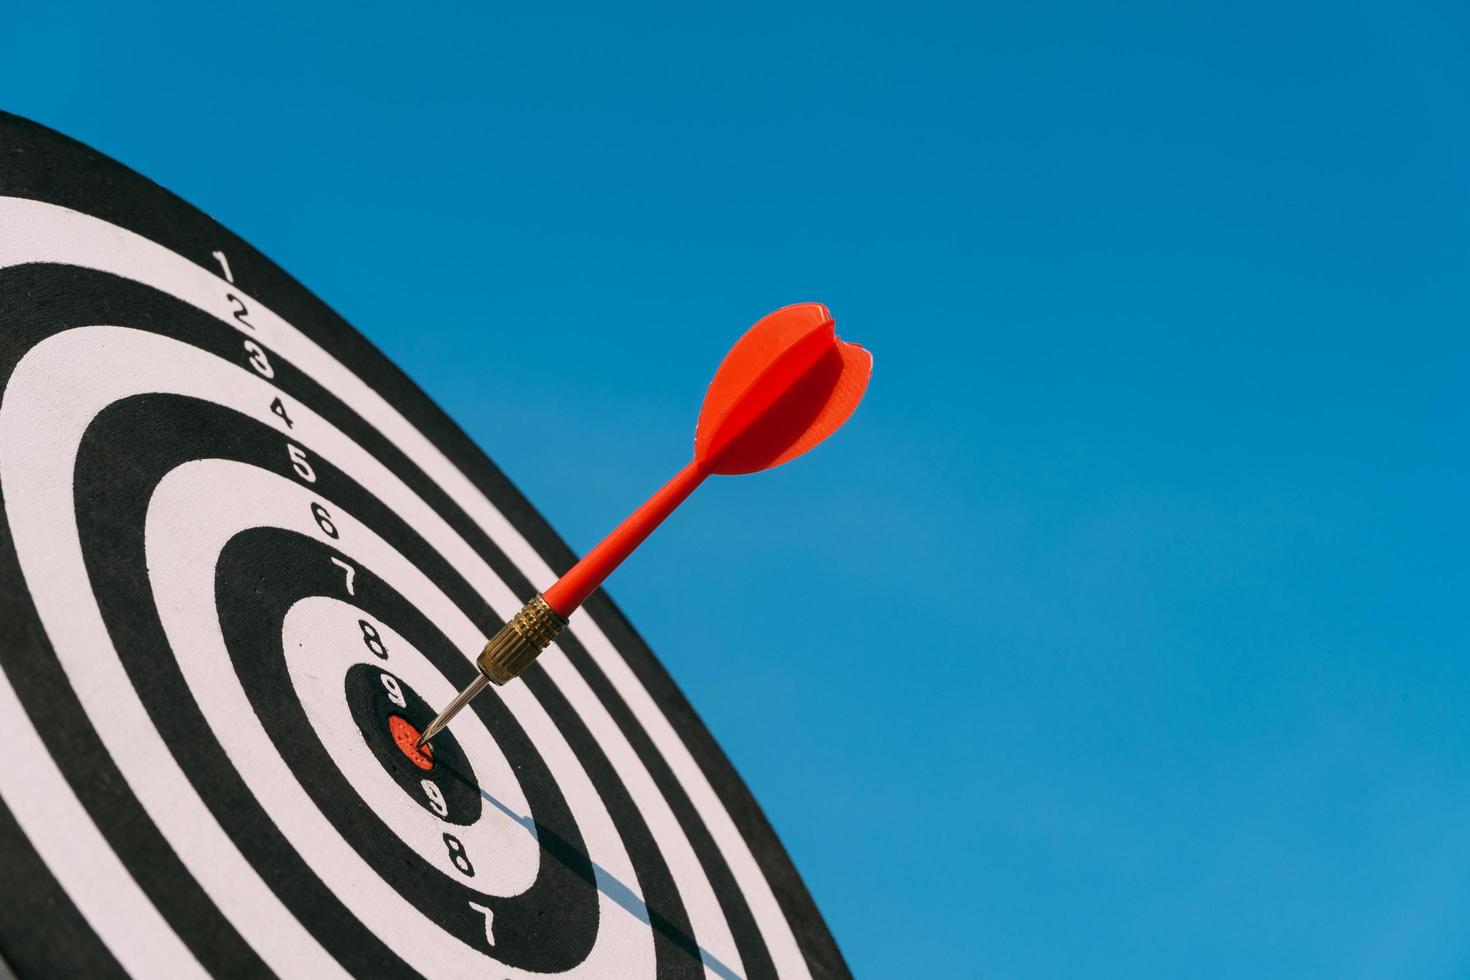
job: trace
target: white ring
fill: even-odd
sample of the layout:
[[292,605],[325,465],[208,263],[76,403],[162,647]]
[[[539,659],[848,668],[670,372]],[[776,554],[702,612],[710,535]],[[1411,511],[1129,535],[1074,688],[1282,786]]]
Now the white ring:
[[[164,247],[117,226],[70,209],[25,199],[0,198],[0,227],[23,230],[0,239],[0,267],[27,262],[54,262],[100,270],[150,285],[195,306],[244,334],[224,296],[230,290],[246,298],[261,342],[326,387],[407,454],[451,496],[533,582],[548,583],[554,576],[539,555],[463,474],[386,401],[328,353],[253,298]],[[738,828],[676,731],[619,654],[586,613],[574,614],[571,629],[623,699],[673,771],[719,849],[746,900],[778,971],[784,976],[810,976],[790,926]],[[674,876],[708,964],[738,964],[726,925],[701,870],[691,882],[689,870],[699,868],[682,831],[671,836],[667,823],[673,816],[655,789],[658,800],[644,813]],[[624,766],[631,751],[619,732],[609,756],[642,807],[651,780],[634,755],[632,771]],[[595,699],[578,674],[550,650],[541,662],[585,718],[580,695]],[[499,596],[488,595],[497,612],[508,616],[519,604],[504,605]],[[18,795],[0,788],[8,804]],[[31,814],[21,821],[29,828],[37,824]],[[49,848],[43,855],[54,866]]]
[[[457,644],[472,643],[480,635],[472,622],[414,565],[339,505],[285,478],[242,462],[203,458],[180,465],[160,481],[149,504],[145,530],[146,552],[159,612],[171,649],[190,651],[177,661],[202,713],[253,796],[315,874],[361,922],[411,967],[428,976],[482,976],[485,957],[444,931],[383,881],[377,870],[343,839],[315,804],[258,720],[236,673],[219,627],[213,587],[219,553],[236,535],[253,528],[274,526],[323,540],[310,505],[324,501],[339,536],[330,545],[408,599]],[[620,885],[636,889],[636,871],[604,804],[558,727],[523,684],[499,692],[545,760],[570,805],[598,877],[599,919],[597,937],[589,957],[561,976],[603,978],[627,970],[640,977],[654,971],[652,935],[648,925],[614,900]],[[417,675],[425,695],[452,696],[454,687],[430,668]],[[453,866],[438,837],[419,856],[453,879]],[[197,872],[207,856],[180,854]],[[412,819],[436,827],[436,819],[420,809]],[[501,965],[499,970],[514,978],[538,976]]]
[[[158,738],[141,706],[115,696],[115,690],[131,690],[94,603],[91,598],[72,509],[50,506],[55,499],[72,499],[73,462],[83,430],[106,406],[130,395],[163,391],[199,398],[269,422],[277,418],[265,408],[277,394],[264,380],[188,345],[151,333],[119,327],[86,327],[65,331],[37,344],[17,365],[0,408],[0,476],[6,488],[6,507],[22,568],[59,659],[99,735],[111,727],[118,732],[110,747],[136,796],[178,851],[191,852],[188,842],[199,839],[201,885],[273,969],[297,968],[326,955],[252,872],[195,794],[165,747],[130,765],[125,748],[129,733],[145,727]],[[719,907],[683,832],[622,733],[576,672],[564,663],[563,691],[591,729],[628,786],[665,853],[687,850],[687,862],[669,860],[708,968],[721,976],[739,972],[739,961]],[[515,600],[486,564],[429,508],[380,463],[304,406],[293,404],[291,437],[331,460],[411,524],[462,570],[481,593]],[[231,866],[211,887],[204,879],[221,862]],[[161,773],[178,775],[172,786],[154,790]],[[99,667],[94,658],[101,649],[109,652],[112,669]],[[728,956],[706,944],[710,937],[728,948]],[[708,899],[703,903],[689,901],[702,890]],[[535,704],[523,685],[512,688]]]
[[[433,704],[443,704],[456,692],[409,642],[374,614],[336,598],[314,595],[296,601],[284,615],[282,633],[285,662],[297,699],[329,758],[385,826],[451,880],[487,894],[508,897],[522,893],[534,883],[540,862],[539,844],[530,808],[510,763],[489,732],[472,717],[452,730],[473,770],[481,789],[494,800],[494,806],[475,796],[475,817],[463,824],[447,825],[425,816],[433,812],[407,795],[370,750],[348,706],[343,679],[349,667],[364,665],[400,678]],[[468,882],[445,857],[441,834],[447,829],[460,839],[472,855],[494,855],[494,861],[477,862],[475,878]],[[373,623],[389,656],[385,661],[374,656],[362,641],[358,623],[364,619]],[[230,682],[220,675],[210,685]]]

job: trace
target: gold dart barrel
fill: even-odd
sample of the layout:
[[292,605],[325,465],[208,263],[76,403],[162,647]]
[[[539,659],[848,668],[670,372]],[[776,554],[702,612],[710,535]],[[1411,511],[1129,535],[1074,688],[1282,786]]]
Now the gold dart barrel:
[[486,685],[487,681],[502,685],[517,677],[568,625],[538,594],[519,611],[488,641],[476,661],[480,673],[423,731],[415,745],[421,748],[450,722]]
[[498,685],[502,685],[518,676],[560,633],[568,624],[538,594],[519,611],[490,639],[477,659],[477,666],[487,678]]

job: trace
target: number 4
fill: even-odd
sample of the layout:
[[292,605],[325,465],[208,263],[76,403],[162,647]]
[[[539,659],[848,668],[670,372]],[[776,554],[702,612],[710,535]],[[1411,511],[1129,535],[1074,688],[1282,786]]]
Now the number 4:
[[293,428],[294,424],[287,412],[282,400],[278,397],[273,400],[270,407],[271,411],[282,419],[288,428]]

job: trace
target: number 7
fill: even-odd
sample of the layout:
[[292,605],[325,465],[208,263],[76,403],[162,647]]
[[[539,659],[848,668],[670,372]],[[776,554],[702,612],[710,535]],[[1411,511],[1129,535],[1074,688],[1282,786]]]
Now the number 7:
[[351,596],[355,596],[354,582],[355,578],[355,568],[349,564],[334,556],[330,556],[330,561],[344,570],[346,578],[345,581],[347,593]]
[[484,918],[487,943],[491,946],[495,946],[495,941],[493,933],[493,914],[492,910],[474,902],[468,902],[470,908],[483,914]]

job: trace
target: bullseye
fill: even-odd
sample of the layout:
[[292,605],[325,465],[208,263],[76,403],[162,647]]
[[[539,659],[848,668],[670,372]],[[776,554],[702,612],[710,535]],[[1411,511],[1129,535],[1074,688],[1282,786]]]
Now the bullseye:
[[426,744],[421,750],[414,747],[421,731],[399,715],[391,715],[389,719],[389,729],[394,741],[402,753],[418,768],[425,771],[433,770],[434,765],[432,754],[432,745]]

